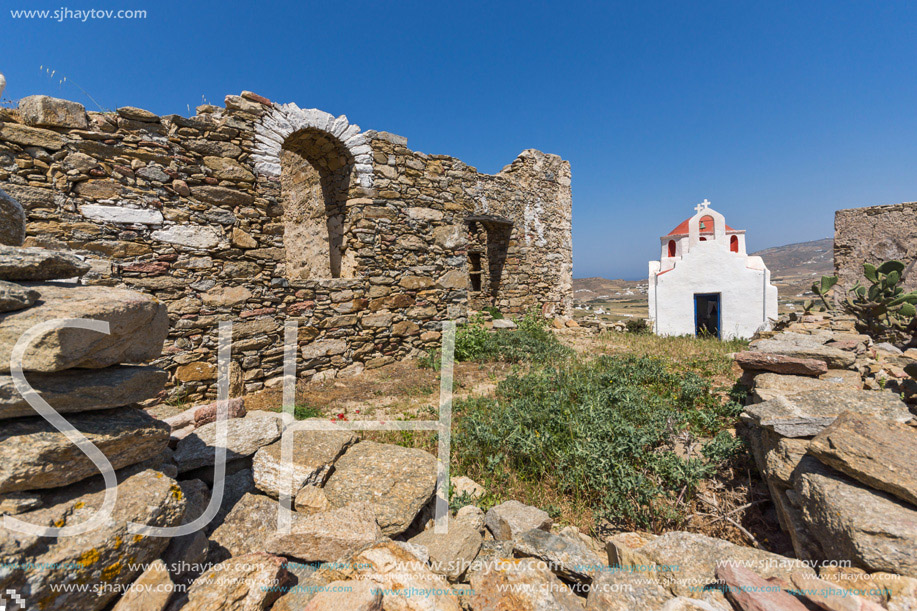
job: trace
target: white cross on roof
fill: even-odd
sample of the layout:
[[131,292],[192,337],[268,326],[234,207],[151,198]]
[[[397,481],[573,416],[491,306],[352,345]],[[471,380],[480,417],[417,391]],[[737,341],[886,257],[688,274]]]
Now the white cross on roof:
[[710,205],[710,203],[705,197],[705,199],[702,203],[697,205],[694,209],[699,213],[703,210],[707,209]]

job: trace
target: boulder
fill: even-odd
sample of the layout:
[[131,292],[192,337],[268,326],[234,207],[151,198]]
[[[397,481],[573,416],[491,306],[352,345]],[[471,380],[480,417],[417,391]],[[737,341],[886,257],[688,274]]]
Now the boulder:
[[917,507],[917,429],[902,423],[868,416],[852,412],[846,412],[820,433],[811,442],[807,451],[825,464],[873,488],[887,492]]
[[410,543],[422,546],[427,550],[433,572],[444,576],[453,583],[460,580],[480,551],[483,540],[481,532],[475,523],[471,521],[457,519],[450,521],[447,533],[438,534],[433,529],[429,529],[411,538]]
[[[863,386],[862,380],[857,372],[848,370],[832,370],[818,378],[793,375],[783,375],[772,373],[763,373],[755,377],[753,393],[754,402],[763,402],[779,396],[789,396],[812,390],[823,390],[830,391],[841,389],[862,390]],[[832,375],[831,371],[836,372]]]
[[734,354],[734,361],[745,371],[767,371],[782,374],[809,376],[818,376],[827,372],[828,367],[823,361],[815,359],[803,359],[784,355],[750,351],[745,351]]
[[809,600],[820,608],[830,611],[885,611],[881,605],[855,595],[851,591],[840,587],[836,584],[811,575],[800,573],[792,573],[791,577],[792,583],[797,591],[803,593],[803,597]]
[[452,493],[454,497],[466,497],[472,500],[480,499],[486,492],[485,488],[470,478],[463,476],[451,477]]
[[[360,581],[374,581],[383,591],[383,608],[401,611],[461,611],[457,596],[452,593],[450,585],[443,577],[432,572],[426,564],[426,558],[417,546],[384,539],[322,567],[292,590],[277,601],[271,611],[298,611],[304,608],[317,592],[335,582],[344,581],[351,585]],[[421,590],[429,595],[409,595],[413,587],[415,592]]]
[[351,503],[366,502],[372,505],[383,534],[390,536],[404,532],[433,494],[436,482],[436,457],[422,450],[368,441],[364,441],[351,447],[335,464],[335,469],[324,488],[327,497],[332,506],[342,507]]
[[111,611],[165,611],[175,591],[175,585],[172,581],[165,563],[158,559],[149,565],[118,601]]
[[20,246],[24,241],[26,234],[26,216],[23,208],[18,201],[1,189],[0,190],[0,245],[9,246]]
[[84,275],[90,269],[89,265],[74,255],[69,253],[35,247],[13,247],[0,245],[0,280],[15,281],[43,281],[55,279],[66,279]]
[[282,422],[275,414],[264,412],[250,412],[243,418],[229,420],[224,423],[215,422],[202,426],[178,442],[175,452],[175,459],[180,473],[215,464],[215,454],[217,443],[217,428],[224,425],[227,429],[226,454],[227,461],[253,455],[262,447],[276,441],[282,433]]
[[289,585],[292,577],[284,567],[286,560],[282,558],[261,552],[257,552],[227,560],[213,567],[195,580],[188,591],[188,603],[181,607],[182,611],[262,611],[269,608],[283,594],[283,588]]
[[917,509],[886,493],[872,490],[823,465],[813,458],[807,457],[800,462],[795,475],[796,487],[802,511],[802,516],[810,532],[819,542],[828,558],[851,560],[854,565],[870,571],[884,571],[913,577],[917,576]]
[[582,583],[591,583],[595,573],[607,567],[583,542],[567,537],[559,536],[537,528],[525,532],[514,539],[514,554],[523,557],[534,557],[545,561],[553,572],[564,581]]
[[282,488],[289,480],[292,484],[292,489],[287,491],[288,496],[295,496],[305,486],[322,486],[336,460],[352,445],[358,441],[357,435],[350,431],[295,430],[288,441],[292,449],[290,466],[284,465],[281,460],[282,439],[259,449],[254,458],[253,471],[256,486],[271,497],[278,498]]
[[495,539],[500,540],[512,540],[523,533],[533,529],[549,530],[553,522],[547,513],[537,508],[526,505],[518,501],[512,500],[500,504],[487,511],[485,515],[485,524]]
[[308,514],[318,513],[331,509],[331,505],[326,496],[323,489],[316,486],[307,485],[298,492],[294,500],[294,507],[297,512]]
[[[41,417],[6,421],[0,429],[0,492],[7,492],[61,487],[99,474],[98,469],[90,459],[62,433]],[[69,422],[104,454],[116,470],[156,457],[167,448],[169,432],[168,426],[137,408],[121,408],[106,411],[78,414],[68,417]]]
[[470,578],[473,593],[470,600],[471,609],[475,611],[486,611],[494,609],[505,609],[515,611],[539,611],[549,609],[553,611],[583,611],[583,601],[576,596],[568,586],[561,581],[539,561],[534,559],[518,559],[516,560],[492,563],[481,571],[473,573]]
[[[0,575],[0,589],[15,589],[30,601],[49,600],[48,608],[98,610],[106,608],[117,595],[118,588],[128,586],[142,571],[142,567],[158,558],[168,544],[168,538],[136,535],[128,530],[129,523],[160,527],[176,526],[181,520],[184,510],[184,500],[175,481],[158,472],[148,470],[132,476],[119,484],[112,519],[100,527],[79,535],[51,539],[0,529],[0,556],[7,567]],[[102,504],[104,490],[87,494],[76,494],[51,506],[18,516],[22,520],[45,527],[75,525],[86,521]],[[96,592],[91,589],[59,589],[69,584],[104,584],[106,588]]]
[[[154,396],[162,390],[168,377],[166,372],[151,366],[118,366],[92,370],[68,370],[50,374],[32,373],[27,375],[27,380],[35,392],[59,413],[69,413],[104,410],[136,403]],[[16,389],[11,375],[0,375],[0,420],[4,419],[38,415]]]
[[789,396],[780,396],[765,402],[747,406],[741,418],[752,426],[765,427],[784,437],[810,437],[818,434],[833,422],[844,411],[853,411],[901,422],[906,422],[911,416],[906,405],[894,393],[882,391],[839,390],[818,390],[808,391]]
[[8,372],[12,348],[23,334],[38,323],[57,318],[83,318],[109,322],[109,334],[84,329],[66,328],[48,331],[32,342],[23,359],[23,370],[49,373],[75,368],[97,369],[120,363],[138,363],[159,357],[168,331],[168,316],[166,306],[150,296],[129,290],[99,286],[71,286],[49,283],[33,287],[40,292],[41,303],[28,309],[0,315],[0,373]]
[[602,572],[596,575],[586,601],[585,611],[633,611],[638,609],[642,611],[662,611],[675,596],[653,578],[652,571],[639,572],[628,570],[614,570],[606,572]]
[[485,513],[479,507],[472,505],[467,505],[462,507],[455,513],[455,521],[465,522],[475,527],[479,532],[484,533],[485,529]]
[[18,106],[21,117],[28,126],[42,127],[70,128],[86,130],[89,126],[85,107],[79,103],[42,95],[33,95],[20,99]]
[[310,515],[293,514],[290,534],[282,534],[278,532],[268,533],[264,549],[269,552],[295,558],[307,562],[329,562],[374,542],[382,537],[382,532],[377,523],[372,507],[366,503],[355,503],[344,507]]
[[[802,359],[808,359],[822,361],[828,368],[841,369],[849,368],[855,363],[856,353],[825,345],[825,343],[814,336],[784,333],[769,339],[761,339],[753,341],[749,346],[750,350],[770,354],[774,354]],[[798,373],[786,371],[777,373]]]
[[331,582],[324,591],[320,592],[304,607],[304,611],[383,611],[383,595],[378,583],[371,581]]
[[[183,411],[177,414],[164,419],[164,421],[170,425],[174,432],[191,425],[192,429],[216,421],[218,402],[213,402],[207,404],[194,406]],[[240,418],[245,416],[247,412],[244,407],[244,398],[232,398],[227,401],[227,414],[228,418]]]
[[276,530],[279,503],[268,497],[258,494],[247,493],[234,505],[220,525],[215,529],[210,537],[212,544],[210,560],[221,561],[228,557],[236,557],[256,551],[266,551],[265,542]]
[[517,325],[511,320],[507,319],[494,319],[492,325],[494,329],[515,329]]
[[774,588],[772,583],[762,578],[748,569],[741,566],[726,564],[717,567],[716,576],[724,582],[727,597],[742,611],[807,611],[807,607],[794,597],[778,588]]
[[800,571],[815,574],[810,565],[798,560],[749,547],[740,546],[727,541],[689,532],[672,531],[660,536],[630,552],[633,564],[639,566],[656,564],[652,575],[674,595],[701,599],[710,604],[723,606],[727,604],[722,592],[717,589],[705,588],[716,583],[716,570],[719,565],[730,562],[750,569],[768,579],[774,578],[788,580],[791,572]]
[[250,468],[244,468],[225,476],[223,497],[221,501],[220,508],[215,517],[207,526],[205,530],[208,534],[212,532],[222,525],[227,516],[241,499],[247,494],[257,492],[254,483],[252,472]]
[[20,310],[25,309],[34,305],[40,294],[36,290],[10,282],[0,280],[0,313]]
[[[181,580],[190,575],[195,577],[201,572],[196,567],[202,567],[206,561],[209,549],[209,541],[202,529],[192,533],[170,538],[169,544],[162,557],[175,580]],[[179,481],[179,485],[186,502],[186,509],[181,522],[182,525],[188,524],[199,518],[205,512],[210,499],[210,489],[203,481],[195,479]]]

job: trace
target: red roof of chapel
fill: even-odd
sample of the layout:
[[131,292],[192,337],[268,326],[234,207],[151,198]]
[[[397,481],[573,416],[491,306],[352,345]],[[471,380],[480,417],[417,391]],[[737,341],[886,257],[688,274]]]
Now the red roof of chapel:
[[[690,218],[686,219],[670,232],[666,235],[672,236],[673,235],[685,235],[689,233],[689,224]],[[712,234],[714,229],[710,228],[699,231],[704,234]],[[726,227],[726,231],[736,231],[727,224]]]

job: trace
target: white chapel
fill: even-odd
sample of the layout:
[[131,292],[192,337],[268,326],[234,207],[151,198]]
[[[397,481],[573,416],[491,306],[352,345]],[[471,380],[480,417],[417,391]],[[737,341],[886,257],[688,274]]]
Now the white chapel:
[[769,271],[760,257],[747,255],[744,230],[736,230],[726,225],[723,215],[710,208],[710,202],[706,200],[695,208],[696,214],[683,222],[661,239],[660,261],[649,261],[649,283],[648,288],[649,314],[655,333],[661,335],[711,335],[721,339],[748,338],[760,329],[768,328],[777,317],[777,288],[771,284]]

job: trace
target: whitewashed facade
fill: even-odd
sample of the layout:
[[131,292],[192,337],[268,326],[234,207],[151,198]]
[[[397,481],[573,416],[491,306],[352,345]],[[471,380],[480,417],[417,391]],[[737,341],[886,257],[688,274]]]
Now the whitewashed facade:
[[696,214],[682,223],[671,232],[660,239],[660,261],[649,261],[648,293],[650,318],[655,332],[662,336],[708,334],[724,339],[749,338],[760,329],[767,328],[777,317],[777,288],[771,284],[769,271],[760,257],[747,255],[744,230],[730,229],[722,215],[709,207],[707,200],[695,208]]

